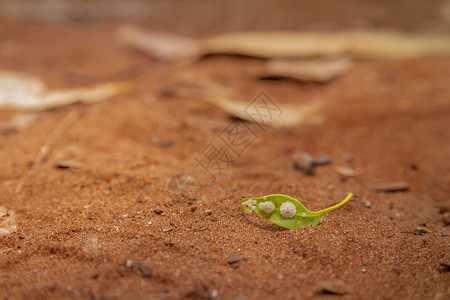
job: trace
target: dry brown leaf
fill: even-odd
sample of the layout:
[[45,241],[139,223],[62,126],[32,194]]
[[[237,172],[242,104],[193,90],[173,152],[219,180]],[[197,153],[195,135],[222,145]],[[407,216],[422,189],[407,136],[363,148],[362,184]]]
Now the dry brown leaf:
[[127,83],[120,83],[122,82],[101,84],[93,87],[51,91],[47,91],[43,82],[37,77],[20,73],[0,71],[0,110],[17,111],[41,111],[48,110],[76,103],[90,103],[102,101],[108,98],[121,93],[127,92],[131,90],[131,85]]
[[117,38],[119,42],[145,52],[158,59],[166,61],[183,61],[197,58],[204,55],[213,54],[231,54],[265,58],[292,58],[346,55],[365,58],[410,58],[428,55],[450,55],[450,37],[443,35],[414,34],[406,34],[394,31],[372,30],[343,31],[339,32],[242,32],[228,33],[204,39],[199,40],[153,31],[145,31],[139,28],[130,26],[123,26],[118,29]]
[[247,108],[250,104],[247,102],[236,100],[230,97],[223,97],[221,98],[213,98],[203,99],[203,101],[213,104],[223,109],[232,115],[240,119],[260,124],[261,125],[272,125],[276,127],[287,127],[303,123],[313,123],[320,122],[321,118],[318,114],[322,107],[323,106],[321,101],[313,101],[306,104],[302,104],[278,105],[281,113],[278,115],[273,115],[269,117],[260,118],[256,118],[249,114]]
[[116,38],[120,43],[131,46],[138,50],[146,53],[159,60],[166,61],[177,61],[195,59],[202,55],[202,51],[200,48],[200,44],[194,39],[189,38],[162,32],[150,31],[146,31],[134,26],[124,25],[119,28],[116,35]]
[[389,181],[391,182],[387,182],[379,183],[377,184],[372,186],[372,189],[378,192],[395,192],[406,191],[409,189],[409,185],[407,182],[401,181]]
[[321,293],[340,295],[344,295],[349,293],[348,288],[347,288],[345,283],[341,280],[336,280],[334,281],[323,281],[317,282],[317,284],[321,289]]
[[347,57],[335,57],[328,59],[291,60],[287,59],[277,60],[269,60],[266,65],[266,73],[262,76],[273,78],[288,78],[300,81],[304,81],[327,82],[348,72],[354,65],[353,61]]
[[75,160],[57,160],[59,161],[55,161],[54,165],[56,168],[67,169],[75,169],[79,168],[83,166],[83,163],[80,162]]
[[291,58],[298,57],[332,56],[346,54],[357,57],[382,58],[408,58],[438,54],[450,55],[450,38],[446,36],[419,34],[414,35],[391,31],[359,30],[355,31],[329,32],[330,33],[319,32],[302,33],[298,32],[245,32],[226,34],[205,40],[203,44],[204,51],[209,54],[218,53],[228,53],[260,57],[264,58],[279,57]]
[[359,172],[349,167],[343,166],[336,166],[335,169],[336,173],[337,173],[343,177],[355,177],[359,175]]
[[12,233],[16,231],[17,227],[13,211],[9,210],[7,210],[4,206],[0,206],[0,235],[7,235]]
[[422,226],[419,226],[415,229],[418,231],[424,233],[432,233],[433,231],[426,228]]
[[237,100],[231,91],[225,87],[215,83],[209,83],[201,85],[190,82],[184,82],[180,85],[171,87],[170,94],[173,95],[190,98],[214,105],[221,108],[233,116],[237,118],[262,125],[271,125],[277,127],[287,127],[303,123],[318,124],[324,120],[320,112],[323,106],[323,101],[319,100],[314,100],[301,104],[276,104],[270,100],[272,106],[277,106],[272,108],[271,113],[263,108],[259,108],[259,113],[256,109],[256,103],[252,102]]

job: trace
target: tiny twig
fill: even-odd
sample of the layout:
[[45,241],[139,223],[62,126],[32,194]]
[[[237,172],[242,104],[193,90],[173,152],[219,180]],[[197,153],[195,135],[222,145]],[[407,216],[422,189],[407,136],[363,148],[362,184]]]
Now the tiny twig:
[[9,247],[11,248],[7,248],[5,249],[0,251],[0,254],[2,254],[10,250],[13,250],[15,248],[13,247]]
[[26,180],[32,173],[32,171],[48,157],[52,145],[59,136],[65,131],[66,131],[69,126],[76,118],[76,111],[72,110],[64,117],[50,133],[42,146],[33,160],[32,164],[26,175],[20,180],[16,188],[16,193],[20,193],[24,184]]
[[209,226],[207,223],[205,226],[197,229],[194,229],[194,231],[199,232],[200,231],[204,231],[208,229],[209,227]]

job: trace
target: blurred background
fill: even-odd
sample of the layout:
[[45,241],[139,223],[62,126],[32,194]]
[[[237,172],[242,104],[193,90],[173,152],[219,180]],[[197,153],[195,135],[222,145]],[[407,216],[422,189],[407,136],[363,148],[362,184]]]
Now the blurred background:
[[337,1],[319,0],[315,1],[293,0],[280,1],[272,0],[251,0],[247,1],[231,0],[210,1],[206,0],[79,0],[0,0],[0,18],[16,18],[49,22],[81,22],[86,23],[124,19],[157,29],[163,29],[188,35],[198,35],[235,30],[326,30],[348,28],[378,28],[393,27],[405,30],[448,31],[450,22],[450,0],[400,0],[396,1],[378,0],[347,0]]

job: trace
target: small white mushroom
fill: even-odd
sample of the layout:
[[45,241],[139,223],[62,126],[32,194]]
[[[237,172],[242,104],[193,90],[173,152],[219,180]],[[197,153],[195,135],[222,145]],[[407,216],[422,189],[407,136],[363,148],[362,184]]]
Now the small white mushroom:
[[267,213],[267,214],[271,214],[275,209],[275,206],[273,202],[270,201],[267,201],[259,203],[259,209]]
[[280,208],[280,213],[283,217],[288,218],[288,219],[293,217],[296,213],[296,206],[291,202],[287,201],[282,204]]

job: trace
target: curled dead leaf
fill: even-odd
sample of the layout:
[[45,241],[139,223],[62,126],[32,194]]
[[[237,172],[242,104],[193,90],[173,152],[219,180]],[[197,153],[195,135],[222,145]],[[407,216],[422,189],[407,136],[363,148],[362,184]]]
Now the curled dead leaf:
[[270,115],[263,118],[256,118],[250,113],[248,113],[248,109],[249,103],[244,101],[236,100],[230,97],[220,97],[216,98],[211,98],[203,99],[204,101],[219,107],[236,117],[242,120],[256,123],[262,125],[271,125],[277,127],[288,127],[303,123],[317,123],[321,121],[319,113],[323,106],[321,101],[313,101],[303,104],[292,104],[278,105],[281,113],[278,115]]
[[371,58],[409,58],[435,54],[450,54],[450,38],[446,36],[419,34],[405,34],[400,32],[384,30],[358,30],[354,31],[320,32],[240,32],[220,35],[203,41],[203,47],[208,54],[221,53],[238,54],[266,58],[278,57],[282,58],[303,57],[332,56],[346,54],[356,57]]
[[345,283],[341,280],[336,280],[334,281],[323,281],[317,282],[317,285],[321,288],[320,292],[325,294],[344,295],[349,293]]
[[189,98],[201,101],[218,107],[224,110],[233,116],[243,120],[258,124],[262,126],[268,125],[276,127],[288,127],[303,123],[316,124],[323,122],[323,117],[320,113],[323,107],[323,101],[317,99],[311,100],[306,103],[294,104],[277,104],[262,92],[256,98],[251,101],[247,101],[237,100],[238,96],[233,96],[233,92],[225,87],[215,83],[198,84],[190,82],[183,82],[181,85],[171,87],[171,94],[176,96]]
[[348,177],[355,177],[359,175],[359,172],[349,167],[343,166],[336,166],[335,169],[336,173],[345,178]]
[[390,181],[392,182],[387,182],[379,183],[373,186],[371,188],[377,192],[399,192],[406,191],[409,189],[409,185],[407,182],[401,181]]
[[175,61],[196,59],[201,53],[200,45],[196,40],[163,32],[151,31],[145,31],[142,29],[135,26],[125,25],[119,28],[116,34],[117,41],[123,44],[131,46],[138,50],[145,52],[155,58],[164,61]]
[[0,110],[15,111],[41,111],[48,110],[76,103],[90,103],[102,101],[115,95],[131,91],[132,87],[130,83],[119,82],[109,83],[97,85],[93,87],[51,91],[47,91],[43,82],[38,77],[30,75],[14,72],[0,71]]
[[54,162],[54,164],[56,168],[67,169],[76,169],[82,167],[83,165],[81,162],[73,160],[59,160]]
[[424,233],[432,233],[433,231],[426,228],[422,226],[419,226],[415,229],[418,231]]
[[352,68],[354,64],[352,60],[346,57],[336,57],[328,59],[291,60],[286,59],[280,60],[269,60],[266,65],[266,72],[262,77],[277,78],[287,78],[302,81],[326,82],[343,75],[348,72]]
[[397,31],[379,30],[366,30],[327,32],[239,32],[227,33],[199,40],[155,31],[147,31],[137,27],[129,26],[121,26],[117,32],[116,38],[121,43],[135,48],[147,53],[153,57],[165,61],[183,61],[192,60],[208,54],[230,54],[264,58],[291,58],[348,55],[365,58],[411,58],[429,55],[450,55],[450,38],[444,35],[406,34]]

